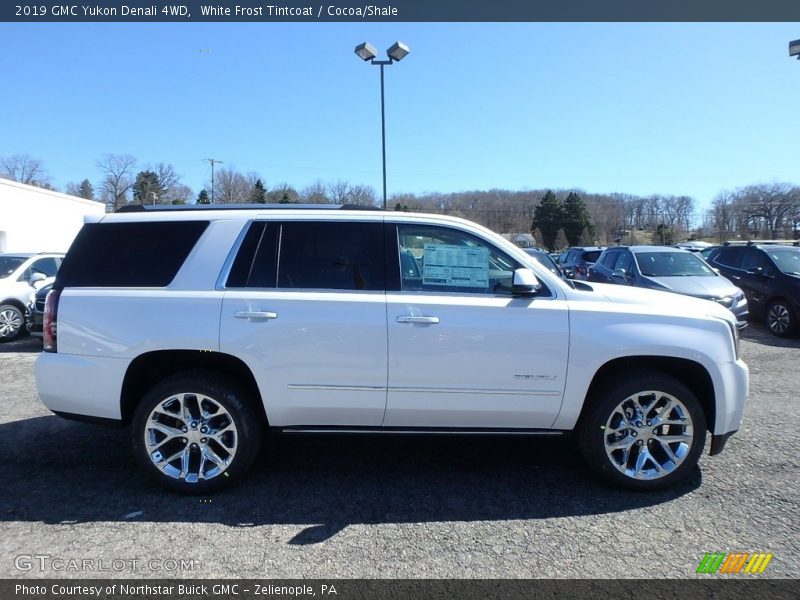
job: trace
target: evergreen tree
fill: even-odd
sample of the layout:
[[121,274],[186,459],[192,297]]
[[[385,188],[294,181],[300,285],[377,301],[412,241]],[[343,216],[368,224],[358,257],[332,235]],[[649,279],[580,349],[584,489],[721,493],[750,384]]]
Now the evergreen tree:
[[549,251],[553,251],[555,247],[555,241],[559,230],[562,226],[564,218],[562,208],[556,196],[552,191],[548,190],[537,207],[534,210],[534,216],[531,228],[532,231],[538,228],[542,236],[542,242]]
[[210,204],[211,200],[208,192],[206,189],[202,189],[198,195],[197,200],[197,204]]
[[588,238],[593,240],[594,236],[594,228],[585,203],[581,197],[575,192],[570,192],[562,206],[564,221],[563,225],[565,234],[570,245],[578,246],[583,245],[582,240],[584,230],[588,230]]
[[165,191],[160,182],[158,174],[152,171],[140,171],[137,175],[133,187],[133,199],[135,203],[144,204],[153,204],[158,203],[161,196],[163,196]]
[[78,190],[78,196],[90,200],[94,200],[94,192],[92,184],[90,183],[88,179],[84,179],[81,183]]
[[266,204],[266,190],[261,180],[257,179],[253,187],[250,197],[249,201],[253,203],[257,203]]

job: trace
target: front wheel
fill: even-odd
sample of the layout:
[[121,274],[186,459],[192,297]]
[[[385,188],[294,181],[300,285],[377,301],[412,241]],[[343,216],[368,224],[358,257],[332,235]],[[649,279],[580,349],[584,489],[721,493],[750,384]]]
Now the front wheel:
[[260,442],[261,424],[258,414],[239,389],[223,378],[200,372],[186,372],[166,379],[149,390],[136,409],[132,425],[132,439],[135,456],[144,469],[162,485],[175,491],[190,494],[205,494],[232,484],[244,476],[257,454]]
[[582,453],[589,465],[607,481],[635,490],[651,490],[665,488],[685,478],[697,463],[705,442],[706,422],[702,407],[694,394],[678,380],[656,371],[647,371],[638,375],[633,380],[606,387],[604,391],[587,401],[591,402],[579,425],[579,442]]

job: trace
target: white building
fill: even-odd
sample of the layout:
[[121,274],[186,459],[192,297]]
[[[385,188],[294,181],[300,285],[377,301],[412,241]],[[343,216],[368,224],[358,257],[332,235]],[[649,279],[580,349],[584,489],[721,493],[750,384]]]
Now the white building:
[[105,214],[105,204],[0,178],[0,253],[9,252],[66,252],[82,225],[86,216]]

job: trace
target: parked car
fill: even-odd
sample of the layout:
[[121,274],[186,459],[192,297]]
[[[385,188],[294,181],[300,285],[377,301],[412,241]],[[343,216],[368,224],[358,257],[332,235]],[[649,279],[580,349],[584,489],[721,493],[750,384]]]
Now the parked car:
[[717,272],[693,252],[673,247],[659,246],[620,246],[606,249],[590,271],[589,281],[627,285],[668,291],[714,301],[731,310],[736,317],[739,328],[746,326],[748,314],[748,303],[743,291]]
[[52,288],[54,278],[49,278],[46,280],[42,281],[42,286],[31,294],[31,299],[27,308],[26,323],[28,334],[34,337],[43,338],[43,332],[44,308],[47,295]]
[[603,247],[577,247],[568,249],[560,258],[559,266],[566,277],[569,279],[588,280],[588,269],[596,262],[603,250]]
[[22,253],[0,254],[0,342],[7,342],[18,338],[26,332],[26,313],[31,294],[44,279],[55,276],[64,255],[55,253],[42,253],[38,254]]
[[674,294],[599,284],[573,286],[534,261],[520,248],[477,224],[451,217],[410,213],[260,206],[237,210],[223,204],[205,209],[158,207],[105,215],[99,222],[85,224],[70,249],[45,302],[44,351],[36,361],[36,385],[41,400],[52,411],[67,418],[129,424],[133,451],[143,470],[169,489],[201,495],[243,479],[266,432],[320,433],[429,433],[557,435],[575,432],[576,445],[590,466],[608,482],[644,491],[668,486],[692,474],[710,430],[712,455],[718,454],[741,423],[750,375],[739,355],[738,329],[732,313],[720,305]]
[[561,270],[553,259],[551,255],[545,251],[535,247],[523,248],[524,252],[535,259],[543,266],[562,279],[566,279]]
[[745,245],[728,245],[720,247],[709,256],[709,263],[745,291],[752,314],[763,319],[772,333],[780,337],[789,337],[797,332],[800,321],[800,247],[778,244],[757,244],[749,243]]

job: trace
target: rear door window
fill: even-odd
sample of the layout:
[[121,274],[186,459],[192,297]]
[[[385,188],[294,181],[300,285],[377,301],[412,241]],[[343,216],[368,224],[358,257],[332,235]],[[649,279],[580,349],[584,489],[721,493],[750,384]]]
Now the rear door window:
[[713,262],[723,266],[734,268],[741,268],[742,261],[745,249],[744,247],[726,247],[721,249],[719,253],[711,259]]

